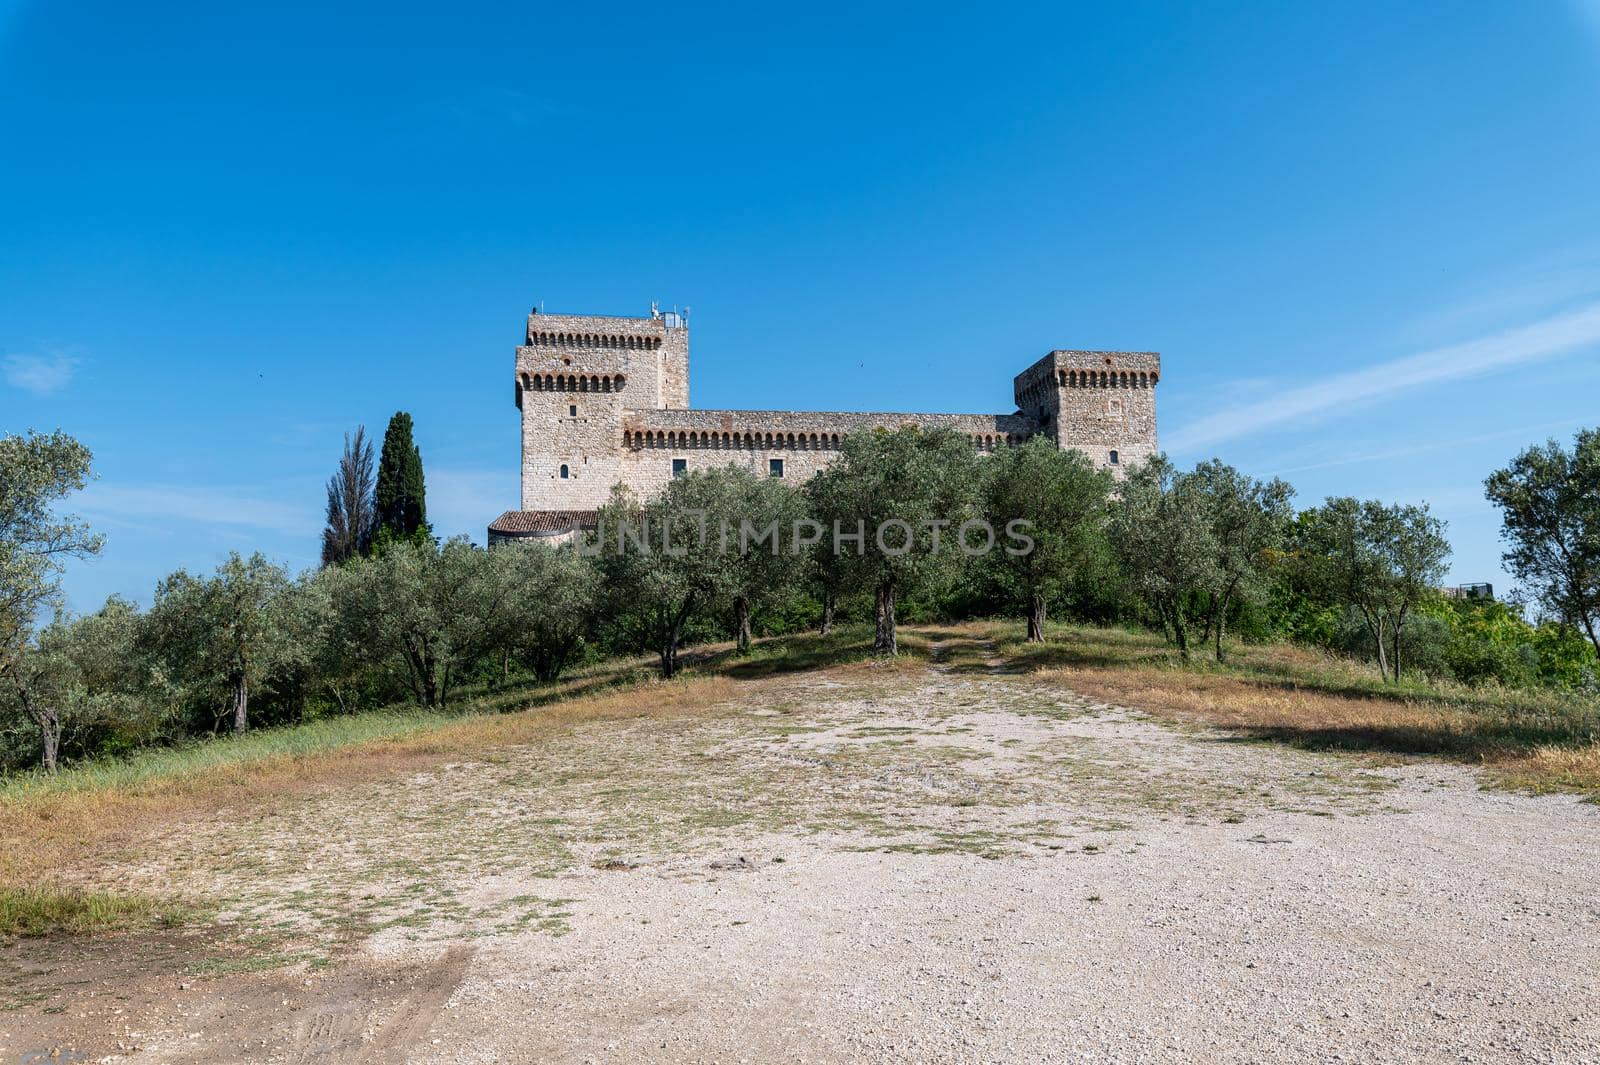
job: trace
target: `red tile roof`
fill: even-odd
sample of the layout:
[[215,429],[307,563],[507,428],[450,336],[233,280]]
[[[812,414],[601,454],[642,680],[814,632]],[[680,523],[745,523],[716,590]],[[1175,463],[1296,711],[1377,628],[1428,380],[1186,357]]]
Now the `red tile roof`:
[[571,531],[578,528],[593,528],[596,522],[596,511],[559,510],[555,511],[506,511],[488,526],[490,534],[509,536],[532,536],[557,534]]

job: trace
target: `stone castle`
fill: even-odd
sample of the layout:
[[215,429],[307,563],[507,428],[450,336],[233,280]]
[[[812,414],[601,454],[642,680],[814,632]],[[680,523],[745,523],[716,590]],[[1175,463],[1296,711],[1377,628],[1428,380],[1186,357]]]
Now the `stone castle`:
[[1042,434],[1063,448],[1076,448],[1113,471],[1157,452],[1155,390],[1160,374],[1160,355],[1153,352],[1055,350],[1014,377],[1015,412],[1006,414],[868,413],[690,409],[689,397],[689,332],[686,316],[653,309],[649,318],[529,314],[524,344],[516,348],[514,394],[521,416],[521,507],[504,514],[489,526],[490,541],[564,535],[589,523],[619,482],[644,499],[654,495],[675,475],[734,464],[761,474],[803,480],[832,462],[846,434],[863,428],[942,427],[967,435],[979,452],[990,452]]

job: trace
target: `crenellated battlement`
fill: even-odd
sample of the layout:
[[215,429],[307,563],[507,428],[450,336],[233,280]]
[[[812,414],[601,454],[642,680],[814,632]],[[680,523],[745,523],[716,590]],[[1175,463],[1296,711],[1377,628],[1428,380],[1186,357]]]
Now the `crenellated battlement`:
[[579,348],[595,348],[617,350],[658,350],[663,344],[662,338],[649,335],[573,333],[541,331],[530,331],[527,340],[528,346],[535,347]]
[[1048,391],[1060,388],[1081,388],[1154,387],[1160,375],[1160,354],[1155,352],[1137,351],[1055,350],[1031,365],[1014,379],[1014,394],[1019,407],[1024,407]]
[[1153,352],[1054,350],[1014,377],[1015,414],[960,414],[696,410],[688,405],[688,328],[684,314],[653,312],[649,318],[529,314],[524,344],[516,348],[516,402],[522,412],[522,512],[574,514],[600,506],[619,483],[646,497],[681,473],[733,464],[767,476],[805,479],[834,461],[848,433],[863,429],[944,428],[966,436],[980,453],[998,451],[1039,435],[1084,452],[1113,471],[1156,452],[1154,389],[1160,378],[1160,354]]

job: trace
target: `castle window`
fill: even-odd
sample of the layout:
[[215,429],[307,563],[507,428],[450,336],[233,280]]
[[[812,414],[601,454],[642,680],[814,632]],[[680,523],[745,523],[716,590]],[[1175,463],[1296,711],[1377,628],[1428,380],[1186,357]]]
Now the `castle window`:
[[773,458],[769,460],[769,474],[771,477],[780,478],[784,476],[784,460],[781,458]]
[[568,479],[570,475],[569,470],[569,466],[566,464],[562,464],[559,469],[559,477],[562,479]]
[[569,405],[569,417],[577,417],[577,405]]
[[684,458],[673,458],[671,464],[672,477],[676,478],[684,476],[687,471],[687,460]]
[[1109,453],[1109,463],[1113,465],[1119,464],[1119,456],[1118,451],[1112,449]]

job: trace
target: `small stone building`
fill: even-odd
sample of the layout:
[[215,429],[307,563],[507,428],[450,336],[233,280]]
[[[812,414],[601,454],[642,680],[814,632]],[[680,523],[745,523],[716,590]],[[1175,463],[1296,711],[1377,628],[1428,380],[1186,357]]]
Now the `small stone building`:
[[1058,350],[1043,356],[1014,378],[1015,412],[1000,414],[868,413],[691,409],[689,402],[689,329],[684,315],[653,310],[648,318],[529,314],[524,344],[516,348],[514,394],[522,423],[521,506],[498,517],[489,527],[490,542],[560,537],[589,523],[619,482],[646,499],[681,473],[734,464],[764,475],[803,480],[833,461],[846,434],[861,428],[945,427],[967,436],[983,454],[1044,434],[1064,448],[1077,448],[1113,471],[1157,452],[1155,389],[1160,375],[1159,353]]

